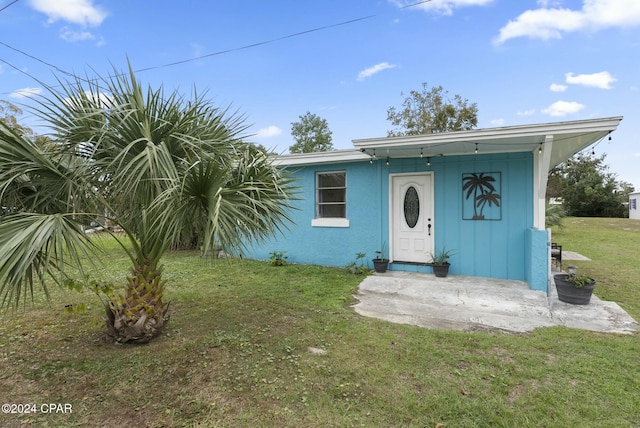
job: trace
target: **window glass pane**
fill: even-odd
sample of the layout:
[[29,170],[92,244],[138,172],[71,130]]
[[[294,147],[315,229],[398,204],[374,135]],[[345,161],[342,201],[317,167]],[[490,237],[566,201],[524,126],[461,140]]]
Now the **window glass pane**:
[[407,189],[405,194],[404,201],[404,212],[405,220],[409,228],[414,228],[418,222],[420,210],[420,203],[418,194],[415,188],[412,186]]
[[316,195],[317,218],[346,218],[346,172],[329,172],[327,173],[318,173],[316,187],[317,190]]
[[345,187],[345,173],[340,172],[338,173],[328,173],[318,174],[318,188],[337,187]]
[[343,204],[338,204],[334,205],[333,204],[329,205],[318,205],[319,210],[318,215],[322,218],[332,217],[335,218],[346,218],[346,206]]
[[318,203],[335,202],[346,202],[345,199],[346,189],[326,189],[318,191]]

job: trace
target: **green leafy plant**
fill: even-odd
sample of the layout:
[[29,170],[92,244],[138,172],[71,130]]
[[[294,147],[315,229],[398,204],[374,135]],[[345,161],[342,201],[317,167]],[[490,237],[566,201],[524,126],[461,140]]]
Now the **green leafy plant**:
[[442,249],[434,252],[429,253],[431,258],[431,260],[428,264],[437,265],[442,265],[450,263],[447,261],[452,254],[451,251],[447,250],[443,247]]
[[270,253],[270,264],[273,266],[283,266],[287,264],[287,256],[285,256],[286,252],[287,251],[274,251]]
[[566,215],[564,208],[560,205],[555,205],[547,204],[546,207],[545,217],[546,227],[556,226],[561,229],[564,227],[563,220]]
[[588,276],[584,275],[579,275],[577,272],[577,266],[570,266],[566,269],[568,270],[568,275],[565,280],[570,283],[576,288],[583,288],[584,286],[593,284],[595,281],[594,279]]
[[383,243],[383,245],[381,249],[374,252],[377,254],[376,259],[386,260],[387,258],[387,247],[386,243]]
[[349,273],[356,275],[363,275],[368,274],[370,270],[369,267],[364,264],[364,260],[366,256],[366,254],[362,252],[358,252],[356,255],[356,260],[348,264],[346,268]]
[[592,284],[594,281],[593,279],[587,276],[581,275],[575,275],[571,276],[571,274],[568,279],[568,281],[574,285],[574,287],[579,288],[583,288],[584,286]]
[[[65,278],[62,282],[68,290],[80,293],[86,290],[90,291],[98,297],[103,306],[108,305],[109,301],[115,300],[114,292],[116,287],[113,283],[91,279],[86,277],[82,280],[78,280],[71,278]],[[64,307],[65,312],[70,313],[83,313],[87,311],[87,305],[84,303],[75,303],[73,304],[66,304]]]

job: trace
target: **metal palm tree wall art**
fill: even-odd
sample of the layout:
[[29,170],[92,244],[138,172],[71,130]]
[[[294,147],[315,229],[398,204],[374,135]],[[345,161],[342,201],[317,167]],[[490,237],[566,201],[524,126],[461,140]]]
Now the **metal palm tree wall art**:
[[464,173],[462,177],[463,205],[463,220],[501,220],[501,173],[496,172],[494,173]]

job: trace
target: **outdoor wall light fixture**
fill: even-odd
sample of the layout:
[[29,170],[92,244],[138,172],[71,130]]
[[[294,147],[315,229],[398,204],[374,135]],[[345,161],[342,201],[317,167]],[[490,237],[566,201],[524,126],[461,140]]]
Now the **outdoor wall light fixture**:
[[541,154],[542,154],[542,143],[543,145],[542,141],[539,145],[538,153]]
[[427,157],[427,166],[430,166],[431,165],[430,161],[430,157]]
[[478,143],[475,143],[475,154],[478,154]]
[[387,157],[386,164],[388,167],[390,163],[389,158],[390,157]]
[[420,154],[420,158],[423,158],[423,148],[421,148]]

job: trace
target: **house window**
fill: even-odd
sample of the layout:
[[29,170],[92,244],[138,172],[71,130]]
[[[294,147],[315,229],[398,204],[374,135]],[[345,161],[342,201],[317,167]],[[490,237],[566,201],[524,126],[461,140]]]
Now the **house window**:
[[631,199],[630,202],[631,209],[635,210],[636,208],[637,210],[636,199]]
[[348,227],[349,222],[346,216],[346,172],[342,171],[336,171],[332,172],[324,172],[316,174],[316,215],[312,222],[312,226],[337,227]]

